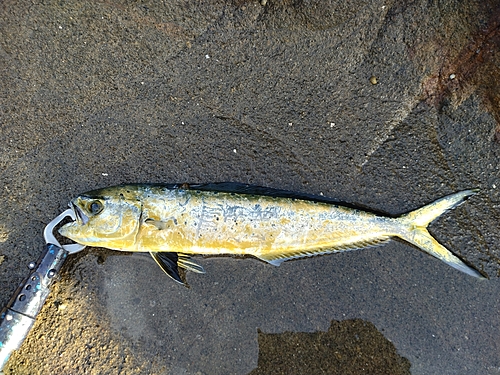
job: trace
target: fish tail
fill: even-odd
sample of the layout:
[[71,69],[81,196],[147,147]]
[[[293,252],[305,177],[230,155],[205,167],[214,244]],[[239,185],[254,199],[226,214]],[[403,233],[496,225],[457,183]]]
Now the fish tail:
[[480,278],[484,278],[478,271],[470,267],[441,244],[428,232],[427,227],[429,224],[447,211],[461,204],[469,197],[477,193],[477,189],[467,190],[450,195],[440,199],[428,205],[404,215],[396,219],[402,224],[404,229],[397,236],[407,241],[416,246],[425,252],[443,261],[452,267],[474,277]]

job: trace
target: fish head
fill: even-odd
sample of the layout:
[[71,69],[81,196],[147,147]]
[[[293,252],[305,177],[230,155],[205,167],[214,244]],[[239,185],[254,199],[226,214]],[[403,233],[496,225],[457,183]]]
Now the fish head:
[[59,233],[63,236],[83,245],[110,248],[108,249],[127,250],[132,249],[135,244],[136,237],[139,230],[142,207],[141,201],[128,192],[120,192],[120,189],[110,189],[108,188],[94,191],[80,195],[71,201],[69,205],[74,212],[76,220],[66,224],[59,229]]

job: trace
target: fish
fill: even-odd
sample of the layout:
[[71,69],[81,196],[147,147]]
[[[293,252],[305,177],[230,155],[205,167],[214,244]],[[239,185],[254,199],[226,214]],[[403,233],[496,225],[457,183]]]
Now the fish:
[[426,229],[429,224],[448,210],[454,208],[476,193],[477,189],[466,190],[452,194],[413,211],[395,217],[379,214],[340,202],[332,198],[236,183],[212,183],[208,184],[133,184],[113,186],[84,193],[71,200],[69,205],[77,218],[58,229],[61,235],[83,245],[130,252],[148,252],[165,273],[178,283],[186,284],[179,270],[205,273],[204,269],[190,258],[195,255],[213,256],[218,255],[251,256],[276,266],[288,260],[359,249],[381,245],[396,237],[409,243],[460,271],[478,278],[483,278],[482,274],[465,263],[435,239]]

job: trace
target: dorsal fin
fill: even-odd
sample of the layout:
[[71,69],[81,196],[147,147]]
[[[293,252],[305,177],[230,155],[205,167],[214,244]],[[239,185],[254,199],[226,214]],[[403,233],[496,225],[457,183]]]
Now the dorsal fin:
[[[351,203],[324,196],[305,193],[300,193],[287,190],[279,189],[248,184],[235,182],[216,182],[212,183],[205,183],[201,184],[195,183],[181,183],[171,184],[153,183],[137,184],[117,185],[120,186],[146,186],[170,189],[196,190],[218,192],[268,196],[294,199],[307,200],[316,202],[332,204],[355,209],[359,209],[376,214],[381,214],[387,216],[391,216],[384,212],[372,209],[360,203]],[[102,190],[97,190],[89,193],[97,194]]]
[[320,195],[297,192],[286,190],[241,183],[235,182],[214,182],[216,183],[194,184],[177,184],[173,187],[177,189],[194,190],[232,193],[267,196],[281,198],[297,199],[342,206],[358,210],[362,209],[367,212],[380,215],[392,216],[382,211],[374,210],[371,208],[359,203],[356,204]]
[[346,203],[335,199],[322,196],[304,193],[299,193],[286,190],[241,183],[235,182],[215,182],[217,183],[194,184],[186,184],[178,185],[178,188],[183,189],[219,192],[244,194],[255,195],[259,195],[294,199],[309,200],[320,202],[346,205]]

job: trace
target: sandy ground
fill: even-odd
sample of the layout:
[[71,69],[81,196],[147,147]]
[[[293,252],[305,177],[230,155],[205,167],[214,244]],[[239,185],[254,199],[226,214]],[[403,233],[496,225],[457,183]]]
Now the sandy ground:
[[[484,281],[473,279],[399,241],[379,248],[294,261],[276,268],[253,259],[198,258],[208,274],[188,274],[189,290],[170,281],[148,256],[132,255],[92,248],[70,258],[24,346],[12,356],[5,369],[5,374],[225,374],[272,373],[272,351],[283,350],[283,359],[293,355],[289,340],[328,336],[330,324],[338,328],[330,344],[352,360],[351,372],[358,368],[352,335],[361,337],[367,324],[376,339],[359,345],[360,359],[373,352],[373,365],[394,359],[402,373],[423,374],[500,374],[500,297],[499,196],[500,9],[496,1],[407,2],[403,1],[128,1],[3,1],[0,6],[0,135],[1,200],[0,221],[0,305],[4,305],[28,270],[25,266],[42,252],[42,227],[63,210],[71,198],[90,189],[128,182],[196,182],[235,181],[323,195],[395,215],[408,211],[464,188],[480,187],[480,193],[430,227],[439,240],[491,279]],[[332,353],[320,346],[307,353],[308,363],[324,363]],[[366,323],[351,325],[349,319],[360,319]],[[263,339],[274,334],[283,335],[277,340]],[[292,364],[289,374],[300,370]]]

